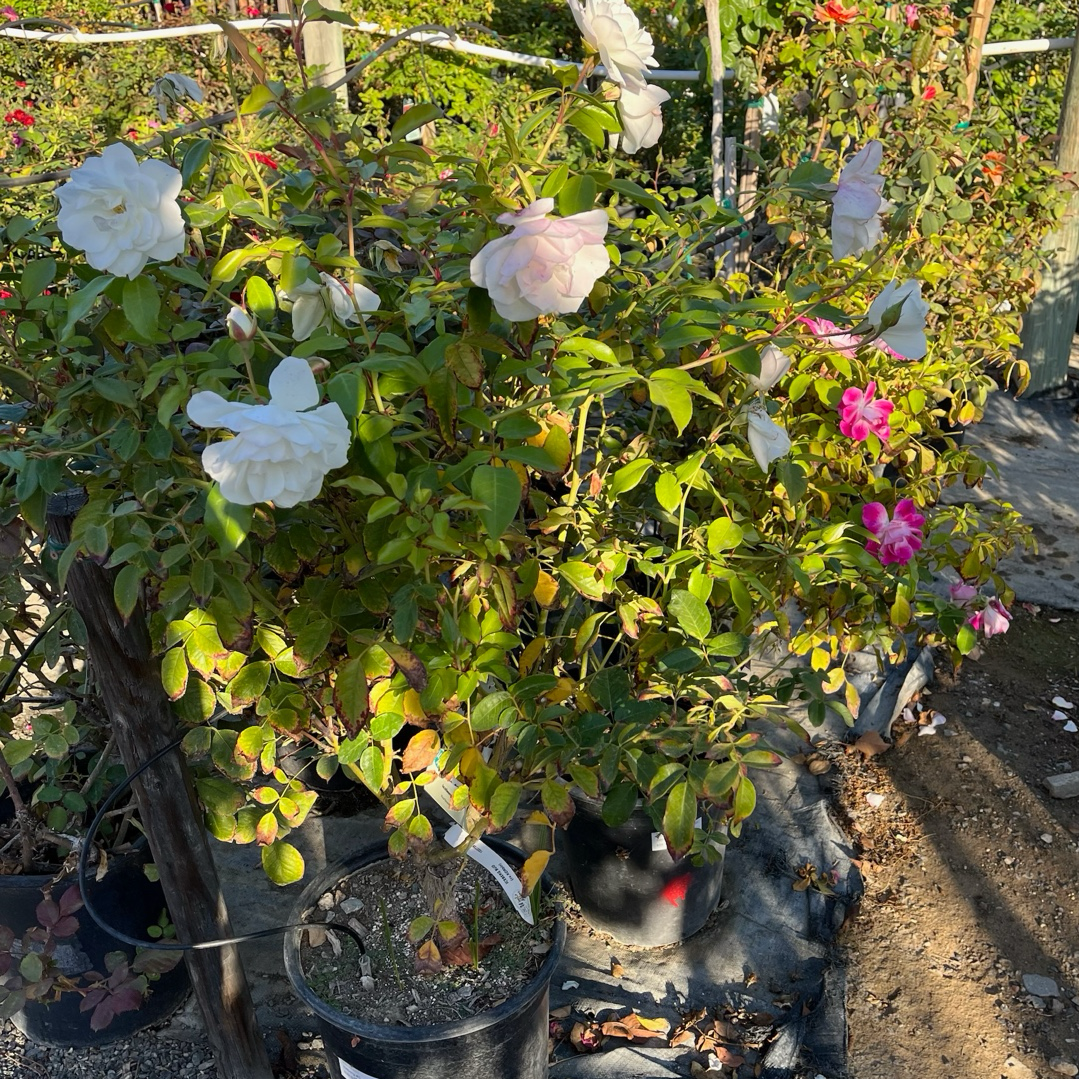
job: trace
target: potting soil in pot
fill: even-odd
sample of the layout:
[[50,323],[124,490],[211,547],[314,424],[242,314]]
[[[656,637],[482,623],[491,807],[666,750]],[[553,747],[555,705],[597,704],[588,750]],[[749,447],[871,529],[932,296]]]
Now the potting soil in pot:
[[[414,919],[430,914],[431,906],[420,885],[421,868],[412,860],[380,862],[342,880],[334,890],[322,894],[311,921],[337,921],[352,927],[362,938],[371,967],[370,980],[364,983],[356,944],[346,935],[316,928],[302,933],[301,959],[308,984],[323,1000],[356,1019],[392,1025],[422,1026],[462,1019],[493,1008],[525,986],[535,976],[551,946],[555,904],[549,897],[541,901],[538,923],[532,927],[512,908],[501,888],[488,871],[467,859],[452,863],[456,917],[469,933],[463,941],[448,945],[435,937],[443,962],[437,973],[417,973],[417,948],[407,937]],[[472,961],[472,940],[478,940],[482,956],[477,970]]]

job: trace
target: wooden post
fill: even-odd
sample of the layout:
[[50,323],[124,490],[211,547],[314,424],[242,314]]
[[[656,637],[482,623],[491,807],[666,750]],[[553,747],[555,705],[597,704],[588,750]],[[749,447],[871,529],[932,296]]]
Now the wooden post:
[[[1079,192],[1072,195],[1059,227],[1046,240],[1043,246],[1051,257],[1029,311],[1025,314],[1021,334],[1020,356],[1029,364],[1031,376],[1027,394],[1037,394],[1065,385],[1067,381],[1070,351],[1079,315]],[[1063,101],[1057,149],[1057,167],[1065,174],[1079,174],[1079,27],[1073,48]]]
[[[90,661],[125,767],[131,772],[176,737],[175,718],[161,684],[159,665],[154,661],[142,603],[138,604],[126,626],[113,601],[113,572],[83,557],[71,565],[66,582],[67,595],[86,625]],[[211,852],[184,755],[178,748],[143,773],[133,784],[141,815],[180,943],[194,943],[233,936]],[[184,953],[221,1079],[272,1079],[268,1055],[255,1020],[253,1002],[236,946]],[[70,542],[71,523],[85,496],[80,490],[52,497],[49,502],[48,531],[51,539],[63,545]]]
[[965,80],[964,102],[968,111],[972,111],[978,81],[983,48],[986,38],[995,0],[974,0],[968,22],[966,45],[966,62],[967,74]]
[[[749,217],[757,194],[758,178],[758,165],[747,153],[743,158],[739,177],[737,203],[737,209],[745,222],[745,228],[739,235],[735,252],[735,269],[742,272],[748,271],[752,246],[752,233]],[[759,153],[761,146],[761,127],[762,107],[751,105],[746,108],[744,130],[744,144],[746,148]]]
[[[719,15],[719,0],[704,0],[707,23],[710,57],[710,71],[712,83],[712,101],[713,105],[711,133],[712,195],[718,205],[722,205],[724,182],[724,77],[725,71]],[[722,251],[718,245],[714,255],[717,274],[721,271]]]
[[[732,137],[724,137],[722,196],[721,205],[727,209],[737,212],[736,184],[737,172],[737,140]],[[720,246],[720,252],[716,255],[721,272],[725,275],[729,275],[735,271],[735,241],[737,233],[737,226],[732,230],[728,230],[727,235]]]
[[[341,24],[335,22],[314,21],[305,23],[302,35],[304,62],[306,67],[319,66],[322,70],[313,78],[316,85],[327,86],[339,79],[345,74],[345,57]],[[342,85],[336,89],[335,93],[341,104],[347,108],[348,85]],[[341,0],[321,0],[323,8],[341,10]]]

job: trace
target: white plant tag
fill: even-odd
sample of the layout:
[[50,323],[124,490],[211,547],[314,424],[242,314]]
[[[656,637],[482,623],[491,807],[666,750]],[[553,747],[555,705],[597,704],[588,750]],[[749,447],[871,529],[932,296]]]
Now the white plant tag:
[[[652,832],[652,838],[651,849],[655,852],[666,850],[667,846],[662,832]],[[702,826],[702,817],[698,817],[694,822],[694,828],[699,830]]]
[[378,1077],[373,1076],[354,1067],[342,1058],[338,1058],[338,1063],[343,1079],[378,1079]]
[[466,818],[465,810],[459,810],[453,807],[451,801],[453,793],[460,785],[459,781],[440,777],[429,782],[422,787],[452,819],[456,821],[459,826],[463,826]]
[[[494,850],[481,841],[477,841],[466,851],[469,857],[488,870],[500,885],[517,912],[527,924],[533,925],[534,921],[529,898],[523,895],[521,881],[508,863]],[[451,846],[458,847],[467,837],[467,833],[461,828],[455,825],[450,827],[445,834],[445,839]]]

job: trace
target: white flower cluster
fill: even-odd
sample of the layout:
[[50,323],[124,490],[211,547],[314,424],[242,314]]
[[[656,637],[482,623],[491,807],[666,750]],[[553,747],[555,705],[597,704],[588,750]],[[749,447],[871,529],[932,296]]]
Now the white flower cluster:
[[646,69],[656,66],[653,38],[640,24],[635,14],[622,0],[568,0],[571,12],[585,41],[599,56],[609,79],[621,87],[618,109],[621,118],[623,134],[623,149],[629,154],[655,145],[662,132],[661,106],[671,98],[666,90],[646,83]]

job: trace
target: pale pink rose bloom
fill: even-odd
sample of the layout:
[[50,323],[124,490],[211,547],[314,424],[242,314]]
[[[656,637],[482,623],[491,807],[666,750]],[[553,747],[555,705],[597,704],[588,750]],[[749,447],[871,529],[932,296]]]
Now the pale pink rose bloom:
[[654,44],[650,33],[642,28],[634,12],[621,0],[568,0],[570,10],[585,41],[597,52],[610,80],[639,92],[646,87],[644,75],[646,68],[659,66],[654,57]]
[[825,345],[836,352],[849,358],[853,358],[861,342],[861,338],[853,334],[841,330],[836,324],[825,318],[811,318],[800,315],[796,320],[801,323],[817,338]]
[[912,28],[917,24],[919,17],[919,10],[917,5],[913,4],[906,4],[904,10],[905,22],[908,28]]
[[623,136],[622,149],[629,154],[654,146],[658,141],[662,132],[662,121],[661,106],[670,99],[670,94],[661,87],[649,85],[639,92],[626,87],[622,90],[618,105],[618,110],[622,123]]
[[962,606],[966,606],[977,596],[978,592],[975,586],[962,582],[952,583],[949,590],[949,594],[952,601]]
[[883,231],[880,215],[891,210],[894,206],[881,196],[884,180],[877,172],[882,160],[883,145],[877,140],[872,140],[850,160],[840,173],[836,191],[832,197],[833,209],[831,230],[833,258],[838,259],[858,255],[874,246],[881,238]]
[[863,526],[876,537],[866,543],[865,550],[878,558],[882,565],[897,564],[906,564],[923,545],[925,519],[917,510],[912,499],[902,499],[896,505],[894,515],[890,520],[885,507],[879,502],[868,503],[863,508],[862,514]]
[[968,622],[976,631],[980,630],[986,638],[1008,632],[1011,616],[999,599],[994,597],[990,599],[983,609],[971,615]]
[[526,321],[547,314],[567,314],[578,310],[596,282],[611,265],[604,241],[609,222],[605,210],[598,209],[560,218],[546,216],[554,209],[554,198],[541,198],[519,212],[499,215],[497,222],[513,227],[513,231],[486,244],[471,260],[470,275],[474,284],[487,290],[499,315],[511,321]]
[[864,441],[871,432],[886,441],[890,435],[889,417],[895,406],[889,399],[875,399],[876,385],[875,381],[870,381],[864,391],[853,386],[844,391],[838,409],[840,417],[840,430],[844,435],[857,441]]

